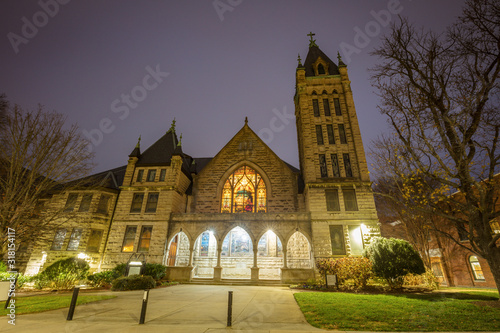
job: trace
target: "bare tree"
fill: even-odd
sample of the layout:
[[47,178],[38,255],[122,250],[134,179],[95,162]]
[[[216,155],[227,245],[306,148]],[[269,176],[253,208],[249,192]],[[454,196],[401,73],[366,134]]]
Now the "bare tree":
[[45,240],[49,230],[54,228],[70,219],[72,213],[64,212],[64,207],[52,200],[53,196],[70,190],[74,190],[92,184],[91,178],[84,178],[92,170],[91,155],[86,147],[86,143],[80,136],[76,125],[65,128],[65,119],[61,114],[54,112],[45,112],[40,105],[37,111],[29,112],[24,112],[17,105],[7,112],[4,130],[0,132],[0,142],[1,146],[0,157],[0,230],[1,238],[0,259],[5,256],[7,248],[7,234],[14,232],[16,244],[32,244]]
[[[387,116],[394,133],[394,140],[390,139],[390,161],[383,172],[401,185],[402,197],[411,198],[415,209],[449,221],[459,232],[467,234],[469,245],[463,245],[452,232],[442,234],[486,259],[491,269],[497,286],[500,291],[500,235],[493,232],[490,222],[500,216],[500,212],[495,207],[499,199],[499,177],[494,176],[499,170],[498,140],[500,129],[499,94],[500,54],[500,4],[493,0],[469,0],[457,21],[442,35],[414,28],[405,18],[393,25],[391,33],[384,39],[381,47],[372,53],[381,58],[381,63],[373,69],[373,83],[378,89],[382,102],[379,109]],[[461,195],[449,195],[456,191]]]
[[9,103],[7,99],[5,94],[0,94],[0,132],[5,127],[7,114],[9,106]]

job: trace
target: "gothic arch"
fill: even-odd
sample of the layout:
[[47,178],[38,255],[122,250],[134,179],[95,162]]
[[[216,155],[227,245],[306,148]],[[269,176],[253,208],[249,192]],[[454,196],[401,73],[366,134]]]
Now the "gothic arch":
[[264,184],[266,193],[266,213],[267,211],[267,205],[270,198],[272,198],[272,193],[271,182],[269,178],[262,168],[261,168],[256,164],[249,161],[242,161],[235,164],[228,169],[222,176],[219,180],[217,186],[217,199],[219,202],[219,211],[221,210],[222,204],[222,199],[224,187],[226,182],[231,175],[236,171],[245,166],[247,166],[258,174],[262,180]]
[[280,232],[276,230],[271,228],[261,230],[257,235],[256,233],[256,241],[258,242],[262,237],[265,234],[269,231],[272,231],[279,239],[282,244],[285,244],[284,239],[284,238]]

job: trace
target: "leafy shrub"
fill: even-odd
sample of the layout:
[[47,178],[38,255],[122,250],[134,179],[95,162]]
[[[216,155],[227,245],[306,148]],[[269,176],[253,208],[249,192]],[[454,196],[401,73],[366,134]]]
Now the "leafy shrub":
[[11,274],[6,272],[0,272],[0,281],[8,281],[8,280],[11,276]]
[[347,282],[352,282],[354,288],[358,289],[366,287],[367,281],[373,274],[372,265],[369,259],[362,257],[344,257],[346,258],[332,259],[323,259],[317,261],[316,266],[323,278],[326,274],[333,274],[337,275],[337,283],[339,286],[343,286],[347,284]]
[[157,281],[162,279],[166,274],[166,269],[167,267],[160,264],[157,264],[147,263],[145,267],[144,274],[144,275],[153,277],[153,279],[157,280]]
[[[87,279],[90,285],[94,287],[100,287],[110,285],[115,280],[125,276],[127,264],[123,263],[117,265],[111,270],[93,274],[88,276]],[[143,276],[151,276],[154,280],[158,281],[162,279],[166,274],[166,266],[159,264],[155,264],[147,263],[144,272]]]
[[29,283],[33,281],[35,277],[33,276],[20,274],[18,277],[17,282],[17,287],[19,288],[23,288],[23,286],[27,283]]
[[116,276],[115,272],[111,270],[109,271],[105,271],[93,274],[88,276],[87,279],[90,285],[94,287],[98,287],[109,286],[113,280],[114,280],[119,277],[117,276]]
[[376,237],[365,250],[365,256],[369,258],[373,265],[373,270],[376,275],[385,279],[391,288],[401,288],[404,282],[404,276],[410,273],[417,274],[421,274],[425,273],[425,268],[422,260],[418,253],[409,242],[400,239]]
[[40,289],[42,288],[49,287],[59,289],[68,289],[72,287],[80,281],[85,279],[88,274],[89,266],[85,260],[76,258],[73,257],[56,261],[35,277],[35,286]]
[[[17,279],[16,288],[21,288],[27,283],[33,281],[34,277],[32,276],[20,274],[18,274]],[[0,281],[14,281],[9,278],[11,278],[13,274],[6,272],[0,272]]]
[[150,276],[131,275],[131,276],[118,278],[113,281],[111,290],[116,291],[134,290],[149,289],[155,288],[156,284],[155,280]]
[[7,271],[7,265],[2,261],[0,261],[0,273],[8,272]]
[[116,278],[120,277],[125,276],[126,272],[127,263],[122,263],[121,264],[117,264],[112,270],[114,272],[115,278]]
[[422,286],[433,290],[439,288],[439,281],[431,270],[426,270],[426,272],[422,274],[416,274],[410,273],[404,276],[404,285],[409,286]]

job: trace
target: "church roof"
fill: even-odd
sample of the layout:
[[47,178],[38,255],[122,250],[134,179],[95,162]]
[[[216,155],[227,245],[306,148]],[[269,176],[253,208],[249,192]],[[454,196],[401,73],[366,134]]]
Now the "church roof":
[[170,165],[171,159],[175,150],[177,146],[178,141],[174,130],[170,130],[158,140],[141,154],[140,153],[139,159],[136,164],[137,165],[145,166],[146,165]]
[[315,76],[313,65],[320,56],[324,61],[328,63],[328,75],[340,75],[337,65],[327,56],[320,50],[318,46],[314,45],[309,47],[309,50],[305,61],[303,65],[305,69],[305,77],[311,76]]
[[122,185],[126,169],[126,165],[119,167],[101,172],[91,176],[98,181],[100,186],[113,189],[118,189]]

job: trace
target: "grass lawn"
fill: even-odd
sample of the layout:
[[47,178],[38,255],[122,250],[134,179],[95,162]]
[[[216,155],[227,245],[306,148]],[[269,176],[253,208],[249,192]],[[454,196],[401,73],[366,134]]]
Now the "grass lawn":
[[[45,295],[35,296],[19,297],[15,298],[16,315],[23,314],[40,312],[62,308],[69,307],[71,302],[72,294],[62,295]],[[79,305],[97,301],[104,300],[117,297],[110,295],[85,295],[79,294],[77,301],[77,305]],[[8,313],[9,309],[4,309],[5,301],[0,302],[1,307],[0,312],[0,316],[4,316]]]
[[500,306],[494,306],[500,304],[498,292],[494,291],[478,290],[479,291],[453,292],[438,292],[423,294],[358,294],[335,292],[301,292],[293,294],[308,322],[313,326],[325,329],[377,331],[500,331]]

